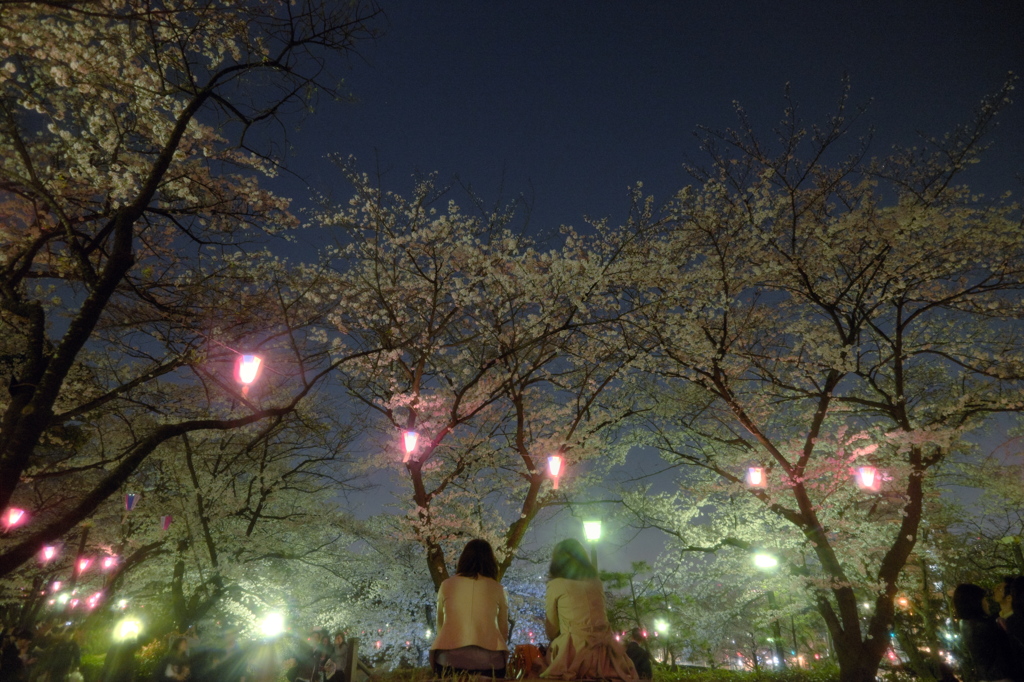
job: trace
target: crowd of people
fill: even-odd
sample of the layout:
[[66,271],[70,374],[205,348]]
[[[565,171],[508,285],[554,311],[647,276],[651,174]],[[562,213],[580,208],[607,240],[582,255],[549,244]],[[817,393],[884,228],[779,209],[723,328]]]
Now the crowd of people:
[[962,655],[967,659],[966,663],[980,682],[1024,682],[1024,576],[1007,576],[990,591],[975,584],[967,583],[958,585],[953,591],[953,606],[960,625],[962,644]]
[[47,623],[36,632],[26,629],[10,629],[0,633],[0,682],[83,682],[79,669],[81,656],[81,631],[75,628],[66,627],[56,628]]

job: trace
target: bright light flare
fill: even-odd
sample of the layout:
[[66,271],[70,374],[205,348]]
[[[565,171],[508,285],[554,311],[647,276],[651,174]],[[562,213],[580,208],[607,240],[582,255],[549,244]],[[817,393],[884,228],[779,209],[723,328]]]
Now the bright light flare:
[[113,634],[114,640],[118,642],[123,642],[128,640],[135,639],[142,633],[142,623],[138,620],[134,618],[125,618],[116,624]]
[[589,520],[583,522],[584,532],[585,537],[588,542],[596,542],[600,540],[602,533],[602,522],[599,520]]
[[108,571],[116,567],[118,563],[118,557],[115,555],[104,557],[101,563],[101,567],[103,571]]
[[76,566],[78,573],[84,573],[92,564],[92,559],[87,557],[81,557],[77,562]]
[[285,632],[285,619],[283,614],[279,612],[272,612],[265,615],[259,622],[259,631],[262,636],[268,638],[276,637]]
[[46,545],[40,551],[40,561],[45,564],[56,558],[58,551],[56,546]]
[[753,555],[753,563],[758,569],[765,570],[775,568],[778,564],[778,559],[774,556],[770,554],[760,552]]
[[654,621],[654,628],[656,632],[663,635],[667,633],[669,629],[668,623],[663,619],[659,619]]

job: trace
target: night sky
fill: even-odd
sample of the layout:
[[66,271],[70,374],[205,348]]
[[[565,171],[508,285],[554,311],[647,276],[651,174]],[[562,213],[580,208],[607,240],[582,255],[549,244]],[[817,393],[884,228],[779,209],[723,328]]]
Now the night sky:
[[[329,152],[355,156],[362,171],[383,173],[386,186],[407,191],[412,173],[438,171],[442,180],[456,176],[490,201],[522,195],[533,205],[530,229],[543,235],[563,224],[581,225],[582,215],[624,217],[627,187],[640,180],[660,203],[688,182],[682,162],[702,160],[694,133],[699,125],[722,128],[736,124],[731,102],[738,101],[765,132],[782,118],[786,82],[807,121],[821,120],[840,95],[843,75],[851,78],[853,103],[870,103],[863,121],[875,129],[872,154],[884,155],[892,143],[916,144],[918,131],[938,136],[968,117],[983,95],[995,91],[1010,70],[1024,74],[1024,4],[1021,0],[806,2],[587,2],[382,0],[384,35],[342,68],[353,102],[320,101],[317,112],[290,138],[295,150],[291,164],[317,189],[345,199],[347,190],[323,157]],[[972,179],[979,189],[995,192],[1014,188],[1013,176],[1024,171],[1024,105],[1022,101],[1004,115],[991,154]],[[291,184],[287,192],[301,202],[309,191]]]
[[[786,82],[809,124],[833,110],[844,74],[851,79],[853,103],[870,103],[861,129],[875,128],[872,155],[884,155],[893,143],[916,145],[918,132],[938,136],[967,119],[985,94],[996,91],[1010,70],[1024,74],[1024,4],[1021,0],[808,2],[587,2],[382,0],[384,36],[342,65],[351,102],[320,101],[317,109],[289,139],[295,150],[289,163],[315,189],[345,201],[349,191],[324,155],[355,155],[360,170],[381,174],[386,187],[408,192],[412,173],[437,171],[443,181],[456,176],[490,202],[523,195],[532,206],[529,229],[539,235],[554,235],[561,224],[582,225],[584,215],[622,219],[628,206],[627,188],[640,180],[660,204],[688,182],[682,163],[702,160],[694,132],[701,125],[719,129],[734,125],[733,101],[740,102],[756,125],[767,133],[782,117]],[[969,176],[975,189],[991,194],[1022,188],[1014,178],[1024,173],[1024,104],[1022,100],[1003,115],[988,156]],[[601,561],[604,568],[622,568],[631,559],[652,559],[658,540],[651,534]],[[279,189],[306,206],[310,191],[295,180],[281,179]],[[574,532],[576,521],[563,516],[544,535]],[[608,543],[622,545],[631,535],[620,529]],[[657,459],[644,457],[637,463],[653,472]]]

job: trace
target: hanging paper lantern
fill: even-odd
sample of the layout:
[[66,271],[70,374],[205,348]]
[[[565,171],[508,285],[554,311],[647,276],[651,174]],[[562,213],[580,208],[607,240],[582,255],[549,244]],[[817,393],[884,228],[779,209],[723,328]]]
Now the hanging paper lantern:
[[262,368],[262,357],[252,354],[244,354],[239,356],[236,362],[235,376],[237,381],[245,386],[249,386],[257,379],[261,372]]
[[88,557],[80,557],[77,562],[76,567],[79,574],[84,573],[92,564],[92,559]]
[[879,473],[876,467],[870,466],[857,467],[856,474],[857,486],[864,490],[875,491],[879,490],[881,482]]
[[137,503],[138,495],[134,493],[129,493],[125,495],[125,505],[126,511],[132,511]]
[[103,557],[101,564],[102,571],[108,571],[116,566],[118,562],[118,557],[114,555]]
[[403,433],[405,454],[402,462],[408,462],[416,448],[418,440],[418,433],[415,431],[408,430]]
[[3,517],[4,523],[7,529],[7,531],[26,520],[26,514],[25,510],[18,508],[12,508],[7,509]]
[[162,530],[167,531],[174,518],[170,515],[162,516],[161,520]]
[[58,553],[57,547],[52,545],[45,545],[40,551],[40,559],[43,564],[48,563],[56,557]]
[[549,473],[553,480],[553,489],[557,490],[559,486],[559,477],[563,462],[562,456],[558,455],[553,455],[548,457],[548,465]]
[[60,581],[54,581],[51,585],[51,591],[54,593],[59,592],[62,586],[62,582]]
[[752,488],[766,488],[767,484],[766,474],[763,467],[750,467],[747,471],[746,481],[748,486]]

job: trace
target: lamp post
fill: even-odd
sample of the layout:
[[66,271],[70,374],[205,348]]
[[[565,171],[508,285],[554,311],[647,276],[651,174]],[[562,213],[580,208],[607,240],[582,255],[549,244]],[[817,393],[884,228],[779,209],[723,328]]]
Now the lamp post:
[[596,548],[596,543],[600,540],[602,532],[602,522],[599,520],[588,520],[583,522],[584,534],[587,541],[591,546],[591,562],[596,572],[598,566]]
[[[773,647],[778,664],[784,670],[787,666],[782,641],[781,624],[776,616],[772,621],[773,635]],[[773,555],[763,552],[756,552],[753,557],[753,562],[756,568],[765,572],[770,571],[778,566],[778,559]],[[769,608],[774,612],[778,609],[775,594],[772,589],[767,589],[766,594]]]

